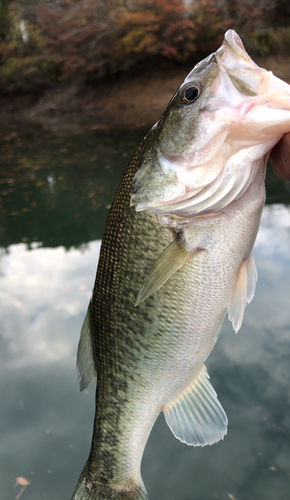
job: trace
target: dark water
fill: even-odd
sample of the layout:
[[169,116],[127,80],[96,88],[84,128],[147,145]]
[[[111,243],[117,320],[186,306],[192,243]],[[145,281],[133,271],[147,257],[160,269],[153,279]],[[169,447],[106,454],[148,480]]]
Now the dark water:
[[[94,384],[83,393],[79,393],[75,367],[75,356],[79,334],[93,284],[101,238],[110,203],[130,155],[142,137],[143,131],[130,133],[95,133],[85,136],[62,138],[38,137],[17,137],[1,145],[0,188],[0,289],[1,305],[0,328],[1,439],[0,444],[0,499],[69,500],[89,451],[94,413]],[[267,183],[267,202],[254,252],[259,278],[255,298],[247,308],[242,329],[236,336],[227,321],[216,348],[207,363],[212,382],[229,417],[229,431],[224,441],[207,448],[190,448],[175,439],[160,416],[152,432],[143,458],[142,473],[151,500],[205,500],[217,498],[221,500],[285,500],[289,498],[290,482],[290,190],[288,185],[269,172]],[[31,482],[24,490],[16,481],[17,476]]]

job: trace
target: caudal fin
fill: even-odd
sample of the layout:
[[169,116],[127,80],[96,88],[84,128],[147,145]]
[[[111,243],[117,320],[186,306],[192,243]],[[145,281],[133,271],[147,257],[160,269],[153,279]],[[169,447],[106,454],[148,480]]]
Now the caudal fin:
[[77,485],[71,500],[148,500],[147,492],[143,486],[139,485],[132,486],[125,490],[117,488],[119,489],[114,488],[114,485],[106,484],[103,485],[99,483],[95,485],[87,476],[86,465],[80,477]]

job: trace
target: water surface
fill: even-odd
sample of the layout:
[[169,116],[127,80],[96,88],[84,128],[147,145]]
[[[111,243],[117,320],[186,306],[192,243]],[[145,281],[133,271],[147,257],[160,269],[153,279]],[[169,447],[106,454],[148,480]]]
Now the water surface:
[[[1,437],[0,448],[0,476],[1,500],[18,498],[30,500],[70,500],[79,474],[89,453],[94,413],[94,384],[80,394],[75,369],[75,358],[79,334],[93,285],[100,243],[109,206],[128,159],[145,132],[98,132],[76,137],[21,136],[1,145],[0,184],[0,291],[1,303],[0,330]],[[267,183],[267,202],[254,251],[259,277],[255,299],[246,309],[243,326],[238,335],[233,334],[230,322],[226,322],[214,352],[207,361],[212,383],[229,417],[228,434],[224,441],[210,447],[190,448],[173,438],[161,415],[154,427],[144,454],[142,474],[151,500],[207,500],[217,498],[224,500],[285,500],[289,498],[290,482],[290,192],[289,185],[269,172]],[[31,482],[24,491],[14,481],[20,476]]]

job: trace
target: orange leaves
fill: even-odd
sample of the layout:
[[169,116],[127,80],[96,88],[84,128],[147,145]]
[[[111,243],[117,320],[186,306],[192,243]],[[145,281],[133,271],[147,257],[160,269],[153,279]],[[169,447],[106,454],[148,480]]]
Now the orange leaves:
[[18,485],[22,486],[22,487],[17,495],[16,494],[15,500],[19,500],[20,497],[26,488],[27,486],[31,484],[29,480],[27,480],[23,477],[16,477],[16,481],[14,487],[17,487]]
[[172,59],[178,56],[177,50],[175,48],[167,46],[164,46],[162,50],[162,55],[167,58],[170,59]]
[[[168,38],[172,37],[173,39],[177,36],[187,37],[188,38],[192,40],[196,37],[195,36],[194,32],[195,26],[194,22],[189,19],[182,19],[169,25],[165,31],[164,36]],[[182,39],[181,37],[179,41],[183,40]]]
[[151,3],[155,3],[158,8],[160,7],[163,8],[164,12],[172,12],[179,13],[184,12],[187,10],[185,6],[184,2],[183,2],[179,0],[155,0],[155,1]]
[[17,477],[16,479],[16,483],[23,486],[26,486],[30,484],[30,481],[29,481],[22,477]]
[[138,59],[142,59],[152,57],[152,54],[160,58],[173,59],[183,61],[191,54],[195,51],[195,23],[192,17],[192,9],[186,8],[183,0],[136,0],[130,3],[131,11],[123,10],[120,14],[117,21],[120,28],[120,36],[115,45],[117,53],[121,53],[125,50],[127,54],[132,56],[126,62],[126,66],[136,63]]
[[[148,60],[150,64],[155,64],[167,59],[184,62],[193,57],[197,59],[214,50],[230,22],[225,14],[225,6],[213,0],[196,0],[189,2],[182,0],[132,0],[128,1],[112,0],[67,0],[58,3],[50,2],[47,6],[42,2],[28,8],[21,7],[17,1],[10,4],[10,16],[13,21],[10,34],[5,42],[0,42],[0,89],[36,89],[37,87],[54,85],[60,82],[91,81],[108,76]],[[21,21],[27,32],[27,39],[25,44],[19,28]]]

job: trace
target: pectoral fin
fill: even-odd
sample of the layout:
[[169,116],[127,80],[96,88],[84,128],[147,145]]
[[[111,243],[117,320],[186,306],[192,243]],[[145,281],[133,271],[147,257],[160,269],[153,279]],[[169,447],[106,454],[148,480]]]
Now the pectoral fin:
[[206,367],[202,365],[200,372],[189,387],[187,387],[177,399],[163,409],[165,416],[166,422],[176,438],[189,445],[196,446],[202,446],[214,444],[223,438],[227,432],[227,426],[228,420],[224,410],[217,398],[217,394],[210,383]]
[[162,253],[153,264],[138,294],[135,306],[139,305],[144,300],[150,296],[160,288],[174,273],[191,259],[198,251],[188,252],[181,246],[178,238],[176,238]]
[[251,302],[255,292],[255,288],[257,280],[257,273],[255,263],[252,253],[247,260],[243,261],[238,271],[235,286],[231,303],[228,309],[228,317],[231,322],[236,333],[238,332],[242,324],[243,317],[245,308],[247,303]]
[[92,339],[91,316],[91,304],[90,302],[87,312],[82,328],[79,342],[78,346],[77,359],[77,372],[81,391],[85,389],[97,376],[94,359]]

